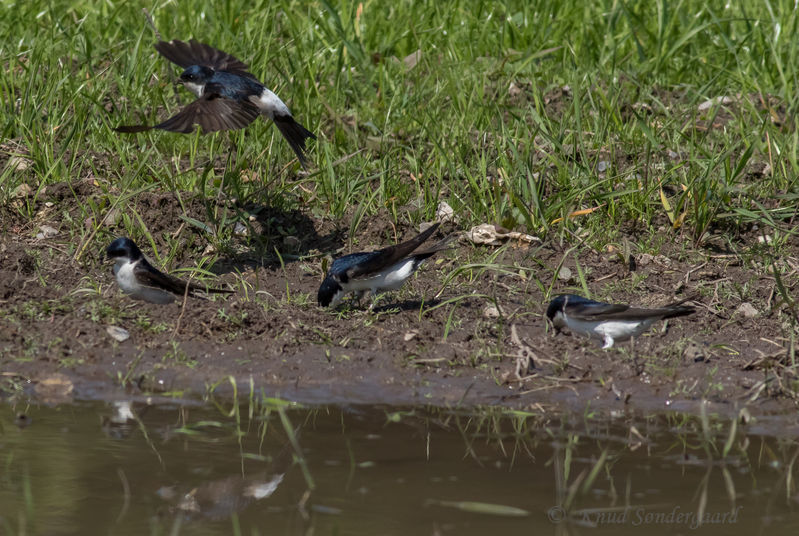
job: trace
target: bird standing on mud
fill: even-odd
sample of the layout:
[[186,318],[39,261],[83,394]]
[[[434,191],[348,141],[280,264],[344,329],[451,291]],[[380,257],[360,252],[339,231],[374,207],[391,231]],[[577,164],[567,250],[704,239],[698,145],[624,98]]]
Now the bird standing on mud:
[[201,127],[203,134],[223,130],[237,130],[249,125],[260,114],[272,119],[297,156],[302,166],[306,168],[305,139],[310,138],[315,139],[315,135],[296,121],[283,101],[248,71],[248,65],[229,54],[192,39],[188,43],[177,40],[168,42],[160,41],[155,45],[156,50],[165,58],[185,69],[178,80],[198,98],[169,119],[154,126],[142,125],[119,126],[114,130],[125,133],[137,133],[155,128],[172,132],[191,133],[197,124]]
[[412,253],[435,232],[440,223],[436,223],[420,234],[408,241],[376,251],[354,253],[339,258],[334,261],[318,291],[318,303],[323,307],[336,307],[348,292],[358,292],[358,300],[371,293],[374,297],[380,292],[399,289],[412,274],[418,269],[422,262],[437,252],[446,249],[451,237],[448,237],[422,252]]
[[576,295],[569,294],[556,296],[549,304],[546,315],[557,330],[565,327],[584,336],[603,341],[603,350],[612,347],[615,341],[622,341],[641,334],[652,326],[656,321],[669,318],[694,313],[694,307],[680,305],[680,302],[661,308],[645,309],[622,304],[611,304],[595,301]]
[[131,239],[122,237],[113,241],[106,249],[106,255],[116,261],[113,270],[117,282],[121,290],[125,293],[136,299],[158,304],[167,304],[175,301],[176,296],[182,296],[186,293],[193,295],[199,291],[210,293],[231,293],[233,290],[209,288],[185,281],[163,273],[152,266],[144,256],[139,248]]

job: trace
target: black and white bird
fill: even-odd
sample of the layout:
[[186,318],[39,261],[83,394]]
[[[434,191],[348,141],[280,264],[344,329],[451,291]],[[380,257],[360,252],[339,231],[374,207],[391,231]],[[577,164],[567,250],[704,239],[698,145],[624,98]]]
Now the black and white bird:
[[106,248],[106,256],[116,261],[113,270],[118,285],[123,292],[136,299],[158,304],[167,304],[173,302],[178,296],[182,297],[187,292],[194,296],[196,292],[217,293],[232,293],[232,290],[224,289],[208,288],[162,273],[151,265],[144,256],[139,248],[131,239],[122,237],[115,240]]
[[681,305],[682,301],[665,307],[651,309],[637,308],[622,304],[612,304],[595,301],[576,295],[569,294],[556,296],[549,304],[546,315],[557,330],[565,327],[574,332],[603,342],[602,348],[611,348],[614,342],[636,337],[646,331],[657,321],[673,317],[690,314],[695,311],[694,307]]
[[165,121],[154,126],[142,125],[119,126],[114,130],[125,133],[143,132],[152,128],[182,133],[191,133],[198,124],[204,134],[224,130],[235,130],[243,128],[262,115],[272,119],[295,153],[304,168],[307,163],[304,141],[308,138],[316,139],[314,135],[295,120],[285,103],[248,71],[248,65],[229,54],[192,39],[188,43],[177,40],[168,42],[160,41],[155,45],[156,50],[165,58],[183,68],[179,81],[198,98]]
[[357,292],[359,300],[371,293],[374,297],[381,292],[399,289],[427,258],[447,248],[451,238],[446,238],[423,251],[414,253],[436,230],[440,224],[436,223],[420,234],[408,241],[376,251],[355,253],[338,258],[333,263],[318,291],[318,304],[324,307],[336,307],[347,293]]

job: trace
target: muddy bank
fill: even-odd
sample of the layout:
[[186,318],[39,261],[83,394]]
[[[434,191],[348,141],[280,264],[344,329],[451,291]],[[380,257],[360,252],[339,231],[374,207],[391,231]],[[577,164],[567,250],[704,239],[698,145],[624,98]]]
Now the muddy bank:
[[[600,251],[545,238],[542,244],[508,244],[501,250],[460,241],[455,249],[430,262],[401,291],[382,296],[374,314],[357,308],[334,312],[317,308],[315,296],[322,274],[322,257],[349,252],[346,230],[301,212],[252,211],[220,202],[215,210],[252,215],[238,241],[209,252],[207,238],[181,214],[209,225],[207,203],[165,194],[141,193],[131,202],[146,222],[167,270],[190,267],[204,254],[218,260],[206,268],[218,276],[207,281],[237,289],[236,295],[164,306],[135,302],[120,294],[102,253],[106,244],[124,232],[123,222],[107,221],[92,235],[93,216],[85,213],[86,200],[101,194],[89,183],[55,185],[2,209],[3,240],[0,246],[0,359],[6,396],[25,390],[46,397],[102,398],[123,390],[131,394],[160,393],[189,397],[231,390],[234,377],[240,394],[252,386],[269,394],[310,402],[460,405],[500,405],[514,408],[581,410],[588,408],[628,410],[695,409],[701,399],[713,402],[714,411],[735,413],[744,405],[757,414],[793,410],[796,378],[791,362],[790,311],[780,298],[771,267],[761,265],[746,253],[759,247],[756,231],[732,241],[712,238],[700,248],[671,231],[630,228],[624,232],[630,253],[625,256],[623,244]],[[653,307],[691,296],[698,310],[694,315],[662,323],[641,339],[603,351],[587,340],[567,334],[555,335],[543,319],[547,292],[582,292],[582,272],[594,298]],[[388,218],[372,218],[359,229],[357,249],[373,249],[412,236],[417,229],[407,221],[394,227]],[[799,255],[796,246],[786,246],[784,258],[774,259],[787,292],[794,292]],[[129,331],[130,339],[117,343],[106,330],[115,325]],[[83,236],[72,234],[65,215],[87,224]],[[445,224],[436,236],[462,231],[454,224]],[[149,257],[158,259],[147,242],[141,244]],[[22,206],[34,217],[21,216]]]

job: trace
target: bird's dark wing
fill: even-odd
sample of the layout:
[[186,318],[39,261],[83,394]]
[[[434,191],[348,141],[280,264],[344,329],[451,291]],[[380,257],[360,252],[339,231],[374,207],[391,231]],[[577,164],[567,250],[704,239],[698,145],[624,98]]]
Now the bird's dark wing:
[[209,288],[203,285],[199,285],[192,282],[185,281],[170,275],[161,272],[151,266],[148,268],[141,263],[137,263],[134,268],[134,272],[138,279],[148,286],[165,289],[175,294],[182,296],[186,291],[187,285],[190,294],[200,291],[208,293],[231,293],[235,291],[228,289]]
[[178,65],[185,69],[193,65],[199,65],[209,67],[216,71],[224,71],[257,80],[255,76],[248,72],[248,65],[229,54],[192,39],[188,43],[178,40],[168,42],[160,41],[155,45],[156,50],[169,61]]
[[362,262],[355,265],[347,271],[348,278],[356,278],[377,272],[392,265],[411,254],[415,250],[431,236],[439,226],[438,222],[426,230],[410,240],[402,243],[379,250],[373,253]]
[[118,132],[127,133],[143,132],[154,128],[173,132],[186,133],[191,133],[197,124],[201,127],[203,134],[224,130],[235,130],[245,127],[257,118],[259,114],[257,107],[248,101],[239,101],[223,97],[216,91],[212,84],[206,84],[206,90],[202,96],[186,106],[179,112],[162,123],[153,126],[141,125],[120,126],[114,129]]
[[191,292],[191,284],[169,275],[163,273],[151,267],[145,266],[143,262],[138,262],[134,268],[134,273],[139,281],[148,286],[155,288],[159,288],[167,290],[178,295],[183,295],[188,284]]
[[259,114],[258,108],[246,101],[239,101],[226,98],[215,92],[209,92],[208,84],[202,97],[189,104],[177,114],[160,124],[152,127],[173,132],[188,133],[194,131],[194,125],[199,125],[204,134],[224,130],[235,130],[245,127],[257,118]]
[[626,321],[642,320],[652,318],[667,318],[695,312],[692,306],[672,306],[652,309],[636,308],[621,304],[608,304],[595,302],[588,304],[574,304],[567,305],[567,315],[577,319],[587,321],[603,321],[607,320]]
[[591,301],[591,302],[566,303],[564,312],[569,316],[576,319],[588,321],[593,321],[611,319],[630,310],[629,305],[617,304],[611,304]]

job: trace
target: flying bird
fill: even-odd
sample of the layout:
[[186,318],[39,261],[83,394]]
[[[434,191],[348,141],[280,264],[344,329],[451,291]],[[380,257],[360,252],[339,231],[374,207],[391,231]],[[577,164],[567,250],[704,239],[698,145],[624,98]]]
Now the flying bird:
[[603,341],[603,348],[611,348],[615,342],[638,336],[647,330],[657,321],[673,317],[690,314],[695,311],[694,307],[681,305],[680,302],[661,308],[645,309],[622,304],[611,304],[595,301],[576,295],[569,294],[556,296],[549,304],[546,315],[558,331],[563,327],[587,337]]
[[315,140],[316,136],[295,120],[285,103],[248,71],[248,65],[229,54],[192,39],[188,43],[178,40],[168,42],[160,41],[155,45],[156,50],[166,59],[184,69],[178,80],[198,98],[165,121],[156,125],[139,125],[119,126],[114,130],[124,133],[143,132],[154,128],[173,132],[192,133],[198,124],[204,134],[224,130],[236,130],[246,127],[261,114],[272,119],[297,156],[302,166],[306,168],[305,139],[310,138]]
[[354,253],[336,259],[333,263],[318,291],[317,299],[320,306],[335,308],[349,292],[357,292],[359,300],[370,293],[374,296],[381,292],[399,289],[424,261],[439,251],[446,249],[451,237],[443,240],[423,251],[414,253],[435,231],[440,224],[436,223],[420,234],[405,242],[376,251]]
[[115,260],[113,271],[120,289],[125,293],[136,299],[158,304],[167,304],[175,301],[177,295],[182,297],[187,291],[191,296],[200,291],[208,293],[231,293],[233,290],[223,289],[207,288],[163,273],[155,268],[149,263],[135,243],[129,238],[124,238],[115,239],[106,249],[106,255],[110,258]]

